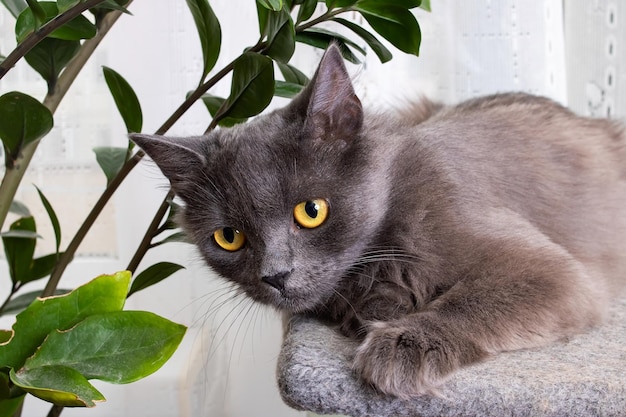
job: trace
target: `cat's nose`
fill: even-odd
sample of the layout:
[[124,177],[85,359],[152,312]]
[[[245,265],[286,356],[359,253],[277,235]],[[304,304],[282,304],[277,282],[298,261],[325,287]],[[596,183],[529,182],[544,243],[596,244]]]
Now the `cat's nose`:
[[290,272],[281,272],[272,275],[262,276],[262,281],[270,285],[280,291],[284,290],[284,285],[287,278]]

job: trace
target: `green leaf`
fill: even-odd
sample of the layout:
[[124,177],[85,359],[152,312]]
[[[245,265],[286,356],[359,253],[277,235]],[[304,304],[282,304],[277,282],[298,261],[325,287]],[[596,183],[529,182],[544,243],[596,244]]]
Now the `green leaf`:
[[325,0],[326,5],[329,10],[334,8],[351,6],[356,3],[357,3],[357,0]]
[[30,369],[22,369],[16,372],[12,369],[10,375],[12,382],[27,392],[41,399],[55,404],[60,406],[71,407],[75,406],[94,407],[97,402],[105,401],[104,396],[94,387],[90,384],[86,378],[77,371],[68,367],[51,365]]
[[360,12],[373,29],[395,46],[402,51],[410,54],[419,55],[419,51],[421,40],[421,31],[418,23],[413,14],[407,8],[380,5],[380,2],[371,0],[363,0],[356,4],[356,9]]
[[0,417],[11,417],[15,416],[17,411],[24,400],[25,394],[23,394],[16,397],[2,400],[0,402]]
[[9,342],[0,344],[0,367],[20,368],[26,359],[34,353],[49,333],[54,330],[63,330],[71,328],[86,317],[97,314],[121,310],[125,301],[130,281],[130,273],[125,271],[112,275],[103,275],[79,287],[65,295],[35,300],[29,307],[17,315],[13,328],[13,336]]
[[316,0],[305,0],[299,7],[297,18],[297,23],[303,22],[311,18],[315,11],[317,7],[318,1]]
[[209,4],[208,0],[187,0],[187,4],[192,14],[200,39],[203,56],[203,71],[201,81],[202,82],[210,71],[212,70],[219,56],[221,45],[221,30],[219,21]]
[[5,164],[7,168],[13,168],[15,162],[19,159],[22,148],[26,145],[39,139],[49,132],[53,125],[53,118],[51,112],[37,100],[27,95],[20,92],[9,92],[0,97],[0,137],[3,143],[5,154]]
[[62,13],[68,10],[82,2],[84,0],[57,0],[56,3],[57,3],[58,13]]
[[275,82],[275,90],[274,94],[277,96],[287,98],[291,98],[298,94],[303,88],[303,86],[299,84],[286,82],[277,80]]
[[34,217],[26,217],[16,220],[10,227],[11,232],[26,232],[23,238],[19,234],[3,233],[2,238],[10,276],[13,283],[22,282],[28,282],[27,278],[31,267],[36,243],[36,227]]
[[[36,299],[41,295],[41,290],[37,290],[35,291],[31,291],[14,298],[6,305],[1,314],[5,314],[19,312],[23,310],[27,307]],[[72,290],[66,289],[57,289],[54,293],[55,296],[65,294]],[[12,333],[11,331],[7,331],[10,337],[5,340],[0,340],[0,344],[9,340]]]
[[294,24],[287,10],[283,9],[278,12],[271,12],[267,14],[267,23],[265,26],[268,37],[266,51],[267,55],[280,62],[287,63],[291,58],[295,50],[295,31]]
[[423,0],[420,5],[419,7],[429,12],[433,11],[432,10],[431,7],[430,0]]
[[50,219],[55,235],[56,251],[58,253],[60,248],[61,240],[61,231],[59,222],[56,214],[52,206],[49,201],[41,191],[38,187],[35,187]]
[[21,12],[27,8],[28,6],[25,0],[1,0],[1,2],[9,11],[13,16],[13,17],[17,19],[17,18]]
[[51,274],[55,267],[61,254],[60,252],[52,254],[33,259],[32,263],[25,280],[22,280],[23,283],[30,282],[46,277]]
[[[83,15],[79,15],[47,36],[52,38],[77,41],[83,39],[89,39],[94,37],[97,32],[96,26],[92,23]],[[23,41],[25,37],[38,29],[37,19],[35,17],[32,10],[29,8],[23,11],[17,19],[15,26],[15,32],[18,43]],[[50,21],[59,14],[59,11],[56,2],[38,2],[45,14],[45,22]]]
[[149,267],[138,275],[137,275],[133,281],[130,289],[128,295],[129,296],[136,292],[140,291],[153,285],[163,280],[178,271],[185,268],[182,266],[174,263],[166,262],[160,262]]
[[374,5],[379,8],[392,7],[403,8],[409,10],[421,6],[423,2],[422,0],[359,0],[358,5],[360,6],[363,4],[370,5]]
[[31,12],[34,17],[35,22],[35,31],[45,22],[46,18],[46,14],[44,10],[40,4],[35,0],[26,0],[28,4],[29,8]]
[[[7,330],[0,330],[0,343],[4,343],[11,339],[11,335],[12,337],[12,332]],[[1,372],[0,374],[1,376]]]
[[[246,52],[239,57],[234,63],[233,76],[230,95],[226,101],[224,113],[230,117],[239,118],[250,117],[258,114],[269,105],[273,96],[274,88],[274,80],[273,61],[268,57],[252,52]],[[219,114],[215,117],[220,117],[224,114]]]
[[96,160],[103,171],[107,179],[107,186],[120,170],[126,161],[128,151],[126,148],[114,147],[95,147],[94,151],[96,155]]
[[168,236],[162,240],[151,245],[153,246],[150,247],[155,247],[163,244],[176,242],[177,243],[190,243],[188,236],[183,232],[181,231],[182,232],[177,232],[172,234]]
[[105,16],[112,11],[116,10],[129,15],[133,14],[124,7],[128,2],[128,0],[106,0],[96,6],[89,9],[89,10],[95,17],[97,25]]
[[32,68],[36,70],[47,82],[49,92],[53,92],[59,75],[63,69],[76,54],[80,48],[80,42],[48,38],[46,38],[41,41],[26,54],[24,58]]
[[376,54],[381,62],[383,63],[387,62],[393,58],[392,53],[374,36],[369,32],[362,27],[354,23],[344,19],[340,18],[333,18],[333,20],[341,24],[351,30],[363,39],[370,47]]
[[277,64],[279,69],[283,76],[286,82],[298,84],[303,86],[308,84],[309,79],[306,75],[296,68],[289,64],[285,64],[278,62]]
[[[218,112],[226,100],[223,98],[209,94],[205,94],[201,98],[206,107],[211,115],[211,116],[215,117]],[[219,119],[219,126],[227,127],[231,127],[237,124],[247,121],[247,117],[242,118],[224,117]]]
[[348,42],[355,44],[346,38],[336,33],[325,31],[318,29],[309,29],[296,34],[296,41],[307,44],[314,47],[322,49],[327,49],[330,43],[334,42],[337,44],[344,59],[355,64],[359,64],[360,62],[358,58],[351,51],[346,44]]
[[257,0],[257,3],[267,9],[274,11],[279,11],[283,8],[283,4],[282,0]]
[[173,354],[183,337],[187,327],[172,322],[149,312],[137,311],[118,311],[89,316],[67,331],[52,331],[35,354],[27,359],[23,368],[28,370],[49,366],[62,366],[74,369],[88,379],[97,379],[118,384],[130,383],[151,374],[160,368]]
[[103,66],[103,74],[108,87],[113,97],[118,110],[123,119],[128,133],[141,132],[143,120],[141,107],[138,99],[134,91],[128,82],[117,72],[110,68]]

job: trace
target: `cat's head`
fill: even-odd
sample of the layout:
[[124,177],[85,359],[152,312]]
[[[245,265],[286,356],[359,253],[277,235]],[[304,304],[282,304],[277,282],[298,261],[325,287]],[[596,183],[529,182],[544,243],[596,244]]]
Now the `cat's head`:
[[253,299],[287,311],[298,312],[313,310],[327,302],[338,290],[349,271],[354,269],[365,247],[371,240],[383,215],[386,188],[375,174],[374,157],[363,130],[363,110],[351,84],[338,49],[333,46],[325,54],[310,84],[286,107],[232,128],[216,129],[204,137],[183,138],[137,135],[130,136],[157,164],[186,206],[179,220],[210,266],[223,277],[237,284]]

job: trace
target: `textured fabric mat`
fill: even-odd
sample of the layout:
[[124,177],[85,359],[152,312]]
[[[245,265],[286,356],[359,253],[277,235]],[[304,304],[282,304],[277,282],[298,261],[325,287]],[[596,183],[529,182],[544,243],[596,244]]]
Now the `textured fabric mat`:
[[407,402],[379,394],[356,379],[350,368],[356,344],[315,320],[299,317],[291,318],[278,362],[277,372],[279,387],[284,401],[294,408],[324,414],[342,414],[355,417],[368,416],[438,416],[530,416],[626,416],[626,299],[616,304],[607,323],[589,333],[540,349],[504,353],[486,362],[462,369],[447,380],[442,389],[443,398],[419,397]]

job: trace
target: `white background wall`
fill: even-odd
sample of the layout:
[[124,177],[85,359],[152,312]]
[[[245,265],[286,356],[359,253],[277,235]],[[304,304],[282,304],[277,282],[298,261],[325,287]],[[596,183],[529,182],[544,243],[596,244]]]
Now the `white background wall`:
[[[521,90],[549,96],[584,114],[622,116],[626,115],[626,5],[623,0],[541,0],[534,2],[519,0],[431,0],[433,12],[415,11],[423,31],[422,54],[417,58],[394,51],[394,60],[381,66],[372,53],[362,66],[350,66],[359,94],[368,107],[388,107],[421,94],[450,103],[469,97],[501,91]],[[283,405],[275,387],[274,369],[281,338],[279,318],[273,312],[240,298],[227,303],[227,287],[205,268],[193,248],[182,244],[165,246],[150,253],[143,267],[164,259],[188,266],[170,279],[130,298],[126,308],[150,310],[191,327],[180,349],[162,370],[142,381],[125,386],[96,384],[109,400],[92,410],[67,409],[63,416],[285,416],[304,415]],[[194,24],[183,0],[135,0],[130,8],[134,16],[121,17],[55,115],[56,128],[42,144],[19,198],[30,205],[44,237],[41,252],[51,249],[52,234],[30,183],[42,188],[58,211],[67,238],[105,185],[91,150],[94,146],[125,145],[125,131],[101,75],[101,64],[120,72],[135,89],[143,107],[145,133],[155,131],[197,83],[201,67],[201,53]],[[89,237],[60,286],[72,287],[101,273],[123,270],[168,186],[155,166],[143,162],[131,175]],[[257,39],[257,19],[253,0],[211,0],[211,4],[221,22],[223,35],[222,52],[216,68],[220,68]],[[18,89],[43,98],[45,85],[26,66],[20,65],[0,82],[0,93]],[[199,134],[211,122],[205,109],[198,104],[169,133],[173,135]],[[12,16],[0,8],[0,53],[7,55],[14,45]],[[311,75],[321,52],[299,45],[295,63]],[[44,416],[49,405],[28,399],[24,416]],[[6,267],[0,267],[0,297],[7,293]],[[211,92],[227,96],[229,88],[225,83]],[[11,326],[7,317],[0,324]]]

